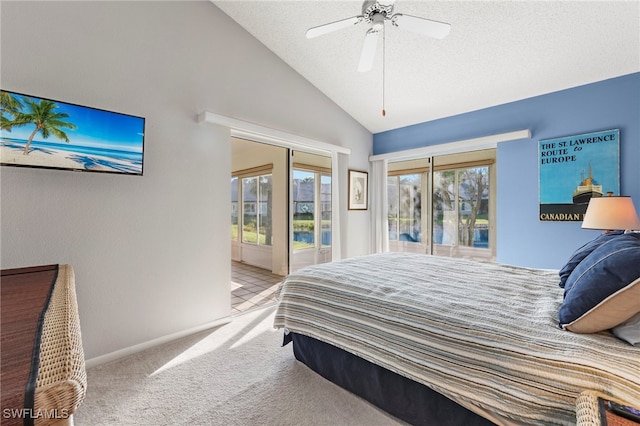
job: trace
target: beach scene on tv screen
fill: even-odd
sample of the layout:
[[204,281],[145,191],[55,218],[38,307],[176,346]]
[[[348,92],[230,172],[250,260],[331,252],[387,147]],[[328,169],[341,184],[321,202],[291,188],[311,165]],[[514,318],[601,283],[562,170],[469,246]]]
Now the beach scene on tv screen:
[[0,162],[4,165],[39,167],[142,175],[143,166],[144,119],[139,117],[5,91],[0,91],[2,107],[0,139]]

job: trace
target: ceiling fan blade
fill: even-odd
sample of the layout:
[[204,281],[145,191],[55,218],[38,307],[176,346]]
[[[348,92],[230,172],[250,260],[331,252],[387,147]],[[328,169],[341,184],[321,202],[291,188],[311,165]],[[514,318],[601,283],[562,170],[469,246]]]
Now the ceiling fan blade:
[[361,16],[357,16],[337,21],[311,28],[306,32],[306,38],[312,38],[317,37],[331,32],[357,24],[362,21],[363,17]]
[[368,71],[372,68],[373,62],[375,55],[379,33],[379,30],[371,28],[366,33],[363,47],[358,68],[358,72],[364,72]]
[[392,23],[396,26],[404,30],[404,29],[434,38],[441,39],[445,37],[449,34],[451,26],[450,24],[413,16],[400,14],[395,14],[392,18]]

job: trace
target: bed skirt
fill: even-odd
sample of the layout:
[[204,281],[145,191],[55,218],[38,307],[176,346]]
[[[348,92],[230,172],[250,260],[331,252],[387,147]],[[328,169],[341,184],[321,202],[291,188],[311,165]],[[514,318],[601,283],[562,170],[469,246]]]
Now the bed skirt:
[[482,426],[489,426],[493,423],[422,384],[414,381],[329,344],[301,334],[291,332],[285,336],[283,345],[293,342],[294,357],[323,377],[343,388],[357,395],[394,416],[412,425]]

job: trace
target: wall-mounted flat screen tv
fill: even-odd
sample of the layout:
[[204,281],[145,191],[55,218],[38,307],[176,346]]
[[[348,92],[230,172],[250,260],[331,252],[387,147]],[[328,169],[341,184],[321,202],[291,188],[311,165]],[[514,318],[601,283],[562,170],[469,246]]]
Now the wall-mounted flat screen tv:
[[0,163],[4,166],[36,167],[77,171],[114,173],[134,175],[143,175],[143,165],[145,118],[83,106],[2,90],[1,97]]

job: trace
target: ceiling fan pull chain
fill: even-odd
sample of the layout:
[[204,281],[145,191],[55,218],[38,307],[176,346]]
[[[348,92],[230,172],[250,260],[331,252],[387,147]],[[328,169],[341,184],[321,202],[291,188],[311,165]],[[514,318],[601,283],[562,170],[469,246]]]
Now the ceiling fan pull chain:
[[383,26],[382,33],[383,31],[383,45],[382,62],[383,60],[382,69],[382,116],[384,117],[386,116],[385,103],[385,65],[386,59],[385,61],[386,53],[386,27]]

